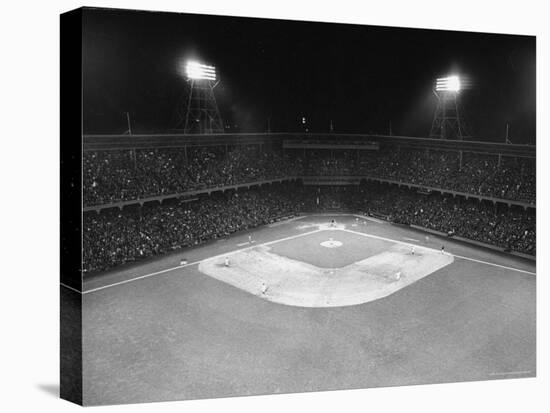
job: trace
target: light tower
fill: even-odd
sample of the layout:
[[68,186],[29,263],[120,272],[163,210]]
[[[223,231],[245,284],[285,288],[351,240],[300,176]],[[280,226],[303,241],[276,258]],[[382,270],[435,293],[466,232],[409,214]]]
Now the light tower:
[[185,120],[184,133],[195,134],[220,133],[224,132],[223,122],[218,108],[214,94],[214,89],[218,84],[215,67],[203,64],[193,61],[187,61],[185,67],[185,74],[190,85],[189,95]]
[[464,121],[459,110],[459,96],[461,91],[464,90],[464,83],[462,79],[456,75],[445,77],[437,78],[434,93],[438,100],[431,129],[430,136],[433,138],[462,140],[466,135]]

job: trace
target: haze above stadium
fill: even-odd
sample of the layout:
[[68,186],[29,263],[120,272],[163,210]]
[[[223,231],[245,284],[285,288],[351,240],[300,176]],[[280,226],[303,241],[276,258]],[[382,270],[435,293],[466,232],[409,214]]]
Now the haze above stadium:
[[84,133],[122,133],[127,129],[125,112],[131,113],[133,133],[164,133],[173,129],[178,123],[177,111],[185,101],[185,80],[177,70],[183,60],[194,59],[215,66],[221,80],[216,90],[216,97],[228,132],[266,132],[269,118],[271,132],[298,132],[303,130],[302,117],[306,118],[309,132],[328,132],[331,119],[336,133],[388,133],[390,121],[393,135],[424,136],[429,134],[435,104],[433,92],[435,79],[453,73],[464,74],[472,80],[472,88],[462,95],[467,123],[473,135],[482,140],[503,141],[506,122],[510,123],[510,136],[513,143],[535,144],[535,37],[424,30],[197,15],[103,10],[100,16],[91,10],[85,14],[83,44]]

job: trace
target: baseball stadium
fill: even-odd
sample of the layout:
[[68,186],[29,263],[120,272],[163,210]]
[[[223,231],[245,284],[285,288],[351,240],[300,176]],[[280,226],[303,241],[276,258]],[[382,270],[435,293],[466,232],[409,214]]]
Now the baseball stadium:
[[[115,404],[536,377],[536,150],[534,37],[114,10],[84,9],[83,19],[81,136],[66,133],[66,141],[80,138],[81,164],[79,179],[67,183],[66,192],[81,190],[81,235],[77,279],[62,273],[61,304],[82,314],[62,313],[62,395],[86,405]],[[62,234],[73,234],[76,251],[78,222],[69,222]],[[82,336],[70,326],[82,326]]]
[[83,353],[84,403],[90,405],[327,390],[525,377],[535,376],[535,154],[532,146],[381,136],[273,134],[225,136],[85,136],[84,144]]

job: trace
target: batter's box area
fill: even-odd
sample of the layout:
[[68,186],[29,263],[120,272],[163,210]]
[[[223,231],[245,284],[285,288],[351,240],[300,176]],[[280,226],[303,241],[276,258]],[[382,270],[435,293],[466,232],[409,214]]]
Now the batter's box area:
[[394,244],[384,240],[369,238],[363,236],[340,230],[325,230],[319,232],[292,239],[279,242],[271,245],[271,252],[291,259],[301,261],[322,268],[341,268],[356,262],[385,251]]
[[[335,307],[361,304],[385,297],[446,266],[453,262],[453,257],[435,250],[419,247],[413,255],[410,246],[336,230],[318,232],[293,239],[245,249],[231,254],[229,264],[225,266],[225,257],[220,256],[202,261],[199,265],[199,270],[203,273],[267,300],[282,304],[305,307]],[[347,238],[355,240],[353,253],[344,251]],[[324,261],[323,256],[334,252],[347,256],[343,259],[334,255]],[[369,250],[366,246],[371,243],[376,246]],[[283,243],[292,245],[279,248]]]

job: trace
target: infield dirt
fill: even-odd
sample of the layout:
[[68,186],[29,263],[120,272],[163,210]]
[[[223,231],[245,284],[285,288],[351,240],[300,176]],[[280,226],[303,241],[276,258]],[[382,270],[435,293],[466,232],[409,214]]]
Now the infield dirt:
[[[310,263],[274,253],[270,246],[261,245],[231,254],[230,265],[226,266],[222,256],[203,261],[199,265],[199,271],[247,292],[267,300],[281,304],[304,307],[335,307],[361,304],[385,297],[403,288],[453,262],[452,255],[444,254],[429,248],[418,248],[414,254],[407,245],[386,243],[386,250],[341,267],[334,268],[317,266]],[[358,243],[355,234],[349,234],[344,230],[332,231],[328,230],[315,233],[316,237],[303,236],[304,243],[311,242],[317,243],[319,236],[329,239],[337,235],[343,242],[341,249],[346,249],[348,244]],[[361,243],[368,243],[372,239],[362,238]]]

